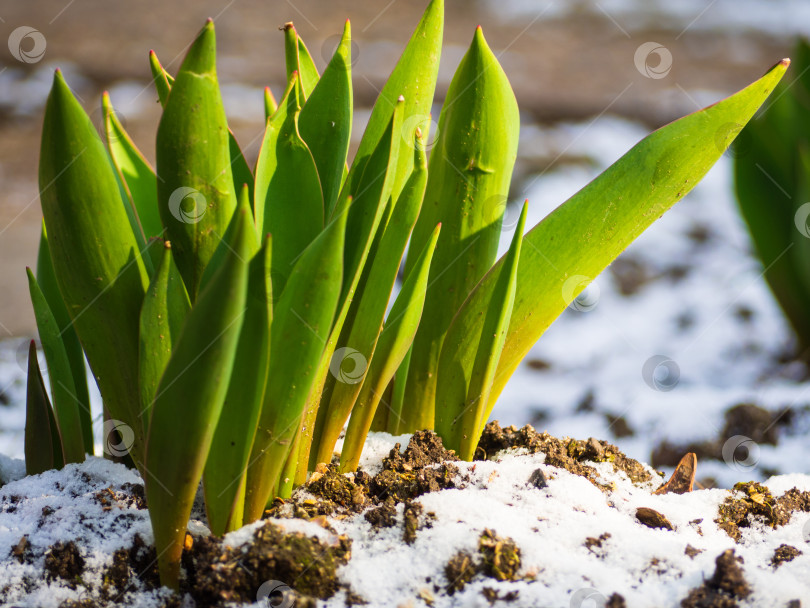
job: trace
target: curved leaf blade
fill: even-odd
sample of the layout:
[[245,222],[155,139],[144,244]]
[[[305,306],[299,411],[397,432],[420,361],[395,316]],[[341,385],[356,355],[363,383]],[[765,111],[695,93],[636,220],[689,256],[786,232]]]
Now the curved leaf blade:
[[[717,103],[665,126],[646,137],[598,177],[550,214],[525,236],[519,262],[516,295],[508,332],[487,407],[490,411],[508,379],[533,345],[551,323],[568,305],[562,289],[567,278],[574,275],[595,277],[656,219],[691,190],[718,159],[725,148],[716,145],[717,135],[727,128],[728,123],[745,124],[750,120],[784,74],[789,62],[784,59],[761,78],[739,92]],[[492,291],[505,268],[502,258],[475,289]],[[468,309],[468,314],[479,314],[476,310]],[[554,248],[547,246],[554,238]]]
[[57,284],[50,252],[46,230],[43,220],[37,259],[36,279],[59,328],[61,338],[69,361],[75,392],[75,399],[78,405],[85,453],[93,455],[94,451],[94,446],[89,394],[87,380],[87,373],[85,365],[85,355],[69,316]]
[[38,363],[35,343],[32,339],[29,346],[26,406],[25,440],[24,444],[26,475],[35,475],[54,468],[61,469],[64,465],[61,439],[59,431],[43,381]]
[[102,105],[109,152],[126,192],[131,206],[134,210],[145,239],[160,236],[163,232],[157,201],[157,181],[153,169],[134,143],[115,114],[108,93],[102,95]]
[[59,290],[111,415],[130,424],[136,432],[136,456],[143,447],[141,425],[136,423],[139,411],[138,366],[138,315],[148,281],[147,272],[127,215],[111,160],[94,126],[66,85],[61,73],[57,71],[46,107],[39,167],[40,197],[54,270]]
[[297,76],[294,74],[282,103],[284,111],[280,110],[268,121],[256,169],[255,199],[257,224],[263,233],[273,233],[272,253],[274,292],[281,293],[298,257],[321,232],[324,226],[323,197],[316,165],[311,152],[299,133],[300,105],[296,90]]
[[177,590],[184,536],[191,509],[226,395],[244,315],[248,277],[249,237],[253,237],[253,227],[247,210],[241,209],[234,218],[237,224],[233,250],[203,291],[188,316],[160,381],[152,409],[144,470],[146,493],[155,539],[161,583]]
[[83,462],[85,458],[83,430],[70,363],[61,338],[59,327],[41,290],[30,268],[27,272],[30,293],[41,343],[47,362],[55,415],[62,440],[64,458],[66,463]]
[[[496,260],[502,219],[517,152],[519,129],[519,115],[517,103],[505,73],[487,44],[480,26],[452,81],[440,116],[437,143],[430,157],[425,203],[412,238],[413,252],[420,251],[437,223],[442,223],[443,228],[436,252],[430,287],[426,300],[424,319],[414,341],[405,393],[406,409],[402,412],[405,432],[434,427],[437,372],[442,343],[454,315],[472,290]],[[412,265],[409,260],[405,270],[406,277]]]
[[139,330],[139,369],[143,430],[148,431],[152,405],[158,390],[158,386],[191,307],[187,292],[173,258],[170,243],[164,242],[161,258],[146,293],[140,314]]
[[331,217],[342,184],[349,147],[352,123],[351,44],[350,25],[347,20],[340,43],[323,75],[315,86],[301,111],[298,122],[301,136],[309,147],[316,165],[323,193],[325,217]]
[[271,494],[279,485],[281,472],[300,428],[307,400],[315,382],[318,368],[332,325],[339,297],[343,268],[343,248],[346,229],[346,213],[330,223],[322,233],[307,248],[296,263],[285,288],[275,306],[270,338],[270,362],[267,387],[248,469],[245,514],[245,521],[254,521],[260,517]]
[[[344,375],[341,369],[336,376],[335,369],[327,381],[334,386],[323,395],[329,395],[328,403],[322,403],[318,411],[314,438],[317,462],[329,462],[336,442],[363,386],[367,363],[376,357],[376,345],[382,329],[387,307],[405,249],[422,205],[427,179],[426,157],[423,146],[415,145],[415,158],[413,172],[393,210],[388,225],[381,229],[382,235],[371,254],[361,282],[362,289],[358,289],[338,342],[341,347],[350,349],[350,359],[364,368],[350,371],[350,376],[341,381],[337,378]],[[330,367],[341,364],[340,360],[331,360]],[[355,352],[363,358],[357,359]]]
[[[509,250],[504,259],[504,269],[497,284],[492,291],[474,290],[455,317],[444,340],[438,368],[436,429],[447,448],[455,450],[461,459],[472,461],[488,413],[486,409],[492,385],[505,340],[514,302],[518,265],[527,210],[525,203]],[[467,314],[467,308],[480,312],[485,314]],[[485,296],[491,297],[488,301],[480,301]]]
[[245,317],[236,352],[232,374],[221,416],[217,425],[203,477],[206,508],[210,528],[217,536],[242,527],[247,465],[253,444],[268,377],[269,357],[269,337],[272,319],[271,244],[269,236],[260,251],[255,254],[249,265],[248,288]]
[[232,217],[236,206],[228,129],[216,75],[215,60],[215,38],[213,21],[209,20],[190,48],[172,87],[158,128],[157,145],[158,198],[160,214],[173,248],[176,262],[185,282],[192,302],[196,301],[203,272]]
[[428,285],[429,271],[442,225],[437,225],[415,264],[412,272],[406,280],[391,309],[387,322],[380,336],[370,370],[363,384],[362,391],[352,412],[341,455],[341,471],[346,472],[356,470],[364,444],[382,395],[399,367],[409,352],[423,313],[426,293]]

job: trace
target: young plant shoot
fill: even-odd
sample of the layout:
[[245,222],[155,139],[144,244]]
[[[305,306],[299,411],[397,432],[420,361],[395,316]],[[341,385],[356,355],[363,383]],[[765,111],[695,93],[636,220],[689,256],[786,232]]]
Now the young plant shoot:
[[[93,446],[83,365],[85,354],[109,415],[104,444],[111,455],[127,454],[144,479],[163,585],[178,588],[186,524],[201,480],[210,528],[217,536],[259,519],[275,496],[287,496],[319,463],[330,463],[340,432],[347,427],[340,470],[355,471],[371,425],[399,434],[432,427],[459,456],[470,460],[500,392],[525,354],[568,304],[562,287],[571,275],[596,276],[656,219],[695,186],[724,151],[715,141],[726,124],[746,124],[785,74],[786,60],[737,94],[657,130],[523,236],[529,202],[524,205],[507,253],[496,261],[518,144],[519,110],[507,77],[479,26],[453,77],[434,133],[429,132],[443,36],[444,2],[432,0],[375,104],[354,158],[349,159],[353,109],[350,25],[321,75],[292,23],[283,28],[288,85],[279,100],[265,93],[266,125],[257,163],[249,167],[227,123],[217,76],[214,22],[206,22],[174,76],[165,71],[153,52],[148,59],[163,112],[157,131],[156,168],[151,167],[118,120],[108,97],[103,98],[106,146],[58,70],[45,109],[40,165],[41,198],[44,221],[37,274],[29,272],[30,289],[52,389],[49,400],[33,349],[29,366],[26,454],[29,474],[83,460]],[[406,251],[404,282],[396,291],[397,274]]]

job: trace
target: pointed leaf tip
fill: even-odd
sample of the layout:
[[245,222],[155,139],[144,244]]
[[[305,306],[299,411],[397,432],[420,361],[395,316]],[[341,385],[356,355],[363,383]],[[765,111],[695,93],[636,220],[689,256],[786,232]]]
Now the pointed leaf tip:
[[215,73],[216,49],[216,39],[213,21],[209,18],[198,34],[191,46],[184,60],[181,68],[190,72],[198,74]]

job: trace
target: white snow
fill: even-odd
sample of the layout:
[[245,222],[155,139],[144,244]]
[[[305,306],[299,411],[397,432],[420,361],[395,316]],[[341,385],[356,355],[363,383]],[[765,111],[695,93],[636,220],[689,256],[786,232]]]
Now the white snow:
[[[432,607],[489,606],[481,591],[486,587],[520,594],[512,606],[568,606],[588,596],[595,603],[619,592],[631,607],[673,606],[713,574],[717,555],[732,547],[744,559],[743,570],[754,592],[741,606],[784,606],[789,600],[810,597],[810,514],[795,513],[789,524],[774,530],[760,523],[745,529],[738,545],[713,523],[719,505],[729,494],[724,490],[703,490],[681,495],[652,496],[651,491],[660,481],[637,487],[608,463],[595,464],[603,481],[616,488],[605,494],[584,478],[545,464],[543,454],[528,455],[511,452],[501,453],[495,461],[460,463],[459,488],[426,494],[415,500],[436,517],[418,533],[412,546],[401,542],[403,505],[399,505],[398,526],[374,530],[361,513],[347,518],[328,518],[335,531],[352,539],[351,560],[337,571],[341,582],[366,599],[370,608],[397,606],[409,598],[433,597]],[[136,533],[149,543],[152,539],[147,513],[113,501],[112,508],[105,510],[93,495],[108,488],[141,481],[136,472],[98,458],[89,458],[85,463],[7,483],[0,492],[0,581],[16,590],[4,599],[16,606],[57,607],[62,600],[79,598],[82,593],[44,580],[41,557],[28,565],[6,557],[24,534],[40,553],[54,542],[76,540],[87,563],[84,581],[98,587],[102,568],[109,565],[113,551],[130,545]],[[479,535],[487,528],[514,540],[521,550],[521,581],[503,583],[479,575],[461,591],[447,596],[444,565],[460,550],[476,553]],[[335,535],[312,521],[270,520],[290,532],[302,532],[328,543],[336,542]],[[400,438],[374,433],[363,455],[365,463],[379,462]],[[663,513],[674,526],[674,531],[647,528],[634,518],[638,507],[648,507]],[[767,483],[776,496],[793,487],[810,489],[810,475],[793,474],[770,478]],[[144,607],[158,606],[159,595],[133,588],[119,602]],[[775,549],[785,542],[805,552],[776,569],[769,564]],[[258,522],[225,536],[225,544],[236,547],[250,540]],[[536,468],[544,472],[548,486],[539,490],[527,481]],[[319,605],[325,608],[343,607],[344,591]],[[586,548],[585,540],[608,533],[601,547]],[[693,558],[683,553],[688,544],[701,552]],[[27,593],[19,589],[25,579],[31,587]],[[54,512],[44,517],[42,507],[50,507]],[[294,588],[295,581],[281,581]]]

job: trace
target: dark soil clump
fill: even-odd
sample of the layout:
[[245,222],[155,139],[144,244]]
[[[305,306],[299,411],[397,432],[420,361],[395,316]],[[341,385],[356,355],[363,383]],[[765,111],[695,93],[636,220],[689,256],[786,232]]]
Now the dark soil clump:
[[482,460],[490,458],[501,450],[513,448],[525,448],[531,453],[543,452],[546,456],[545,463],[554,466],[565,469],[572,473],[585,477],[601,489],[605,489],[596,482],[597,475],[595,469],[583,463],[588,462],[611,462],[615,470],[624,472],[634,483],[643,483],[651,480],[652,476],[640,463],[627,457],[615,446],[605,441],[601,441],[591,438],[587,440],[559,439],[545,433],[539,433],[532,427],[527,425],[519,429],[513,426],[502,428],[496,420],[487,424],[478,445],[476,458]]
[[84,571],[85,563],[76,544],[72,541],[66,543],[60,542],[53,545],[45,555],[44,567],[48,578],[52,580],[60,578],[67,582],[71,589],[75,589],[77,583],[81,582],[81,576]]
[[322,599],[330,598],[338,589],[337,568],[347,562],[350,556],[350,540],[339,536],[337,544],[331,546],[300,533],[285,533],[280,527],[267,523],[255,531],[252,543],[238,548],[225,547],[218,538],[202,537],[195,539],[192,550],[194,572],[189,573],[188,590],[196,600],[198,606],[217,606],[227,602],[255,602],[260,588],[266,581],[278,581],[303,596],[295,605],[301,606],[306,596]]
[[468,552],[461,551],[457,553],[449,560],[444,569],[444,573],[448,583],[446,587],[447,592],[452,595],[457,591],[461,591],[475,576],[479,572],[479,567]]
[[517,579],[517,574],[521,565],[521,550],[512,539],[500,537],[492,530],[485,530],[479,538],[479,552],[483,560],[482,571],[485,575],[500,581],[512,581]]
[[500,537],[494,530],[484,530],[479,539],[478,553],[474,556],[465,551],[458,552],[449,560],[444,569],[445,578],[448,582],[446,588],[447,592],[452,595],[457,591],[461,591],[476,575],[481,574],[499,581],[513,581],[519,579],[518,572],[521,566],[521,550],[512,538]]
[[438,435],[431,431],[419,431],[413,435],[404,452],[400,453],[401,444],[396,444],[383,461],[383,469],[373,477],[364,471],[346,475],[340,473],[336,464],[331,464],[316,471],[307,483],[287,501],[277,499],[272,508],[265,512],[266,517],[282,518],[293,517],[307,519],[325,515],[340,517],[365,511],[365,519],[375,528],[392,527],[397,524],[397,504],[405,503],[403,522],[403,540],[409,544],[413,542],[419,529],[430,522],[431,512],[423,518],[421,505],[412,501],[423,494],[454,487],[459,470],[452,462],[458,460],[453,452],[445,449]]
[[751,594],[751,588],[745,579],[743,571],[739,564],[740,558],[735,557],[733,549],[728,549],[716,558],[716,570],[712,577],[704,582],[701,586],[693,589],[681,603],[681,608],[735,608],[739,605],[737,600],[743,600]]
[[750,527],[754,522],[762,522],[774,528],[785,525],[789,522],[794,511],[810,512],[810,492],[801,492],[795,488],[788,491],[781,497],[775,500],[768,488],[755,482],[739,483],[734,486],[734,491],[743,495],[732,493],[719,508],[718,517],[714,522],[738,543],[742,535],[740,528]]
[[771,560],[771,564],[777,569],[781,564],[791,561],[804,553],[803,552],[792,546],[786,544],[782,544],[775,550],[774,555]]

